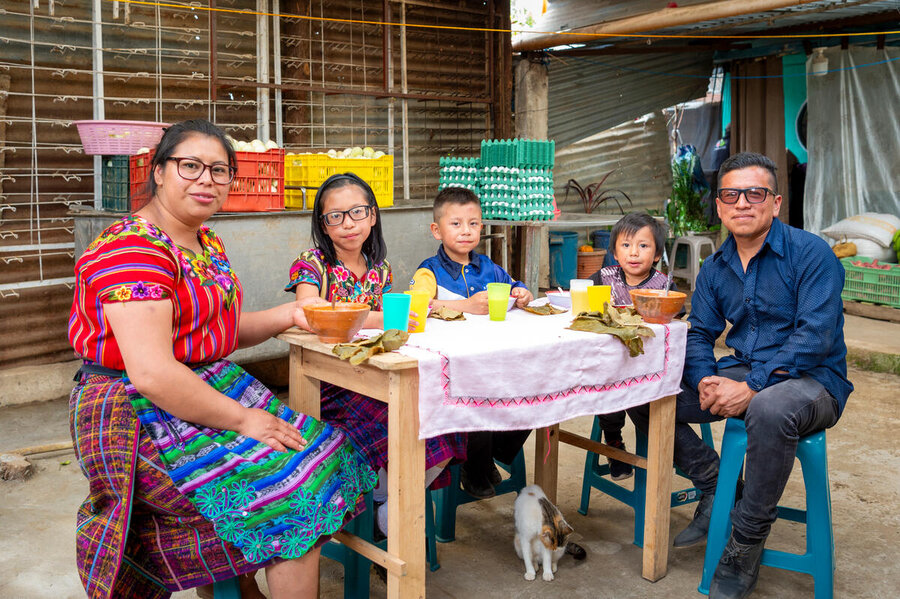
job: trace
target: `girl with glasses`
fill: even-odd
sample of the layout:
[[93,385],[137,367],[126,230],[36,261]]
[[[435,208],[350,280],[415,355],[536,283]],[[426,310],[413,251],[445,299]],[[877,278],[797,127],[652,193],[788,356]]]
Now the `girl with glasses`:
[[[369,304],[371,310],[363,327],[381,329],[383,325],[382,295],[392,289],[392,276],[375,196],[369,185],[354,173],[332,175],[319,188],[314,202],[312,218],[312,237],[316,247],[301,253],[291,266],[290,279],[285,289],[301,300],[319,298],[323,302],[356,302]],[[380,529],[386,532],[387,411],[387,404],[324,382],[321,386],[321,415],[324,420],[343,429],[368,460],[371,467],[379,472],[379,486],[375,492]],[[449,473],[443,473],[444,466],[452,459],[464,460],[465,456],[465,435],[456,433],[426,440],[426,486],[438,479],[433,488],[449,485]],[[426,318],[425,313],[413,318]]]
[[204,223],[225,202],[237,160],[223,132],[206,120],[176,123],[164,133],[153,157],[149,204],[106,229],[87,249],[76,265],[76,290],[69,323],[69,340],[84,361],[70,399],[70,422],[78,458],[91,489],[77,516],[77,565],[89,597],[166,597],[172,592],[242,575],[243,596],[260,597],[251,573],[265,566],[272,597],[317,597],[319,545],[355,514],[363,494],[374,488],[378,477],[341,431],[288,408],[257,380],[225,358],[235,349],[259,343],[294,325],[308,328],[298,301],[257,312],[242,312],[242,289],[219,239]]

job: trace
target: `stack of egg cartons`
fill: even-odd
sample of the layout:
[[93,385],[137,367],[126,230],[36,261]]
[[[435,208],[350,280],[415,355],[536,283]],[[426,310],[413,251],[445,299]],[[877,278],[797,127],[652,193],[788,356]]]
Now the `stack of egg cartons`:
[[553,215],[553,189],[552,168],[554,163],[555,141],[510,139],[506,140],[483,140],[481,146],[482,207],[486,218],[509,220],[550,220]]
[[469,189],[477,195],[481,193],[480,170],[481,163],[478,157],[470,158],[449,156],[439,158],[439,189],[443,189],[446,187],[461,187]]

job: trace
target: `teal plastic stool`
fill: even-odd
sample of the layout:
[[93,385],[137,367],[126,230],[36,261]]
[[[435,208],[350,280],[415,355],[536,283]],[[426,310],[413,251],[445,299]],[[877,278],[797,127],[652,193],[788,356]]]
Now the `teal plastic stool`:
[[241,599],[242,596],[238,577],[233,577],[233,578],[213,583],[213,595],[214,599]]
[[[590,501],[591,490],[596,489],[631,507],[635,513],[634,536],[633,543],[639,547],[643,546],[646,488],[646,470],[635,467],[633,490],[604,477],[609,474],[609,464],[599,464],[599,454],[589,451],[586,456],[583,480],[581,503],[578,510],[580,514],[587,515]],[[671,508],[698,501],[701,493],[697,488],[689,488],[671,493]],[[636,454],[647,457],[647,437],[638,429],[636,435]],[[702,440],[709,446],[713,447],[711,428],[709,423],[700,424]],[[600,443],[602,431],[600,427],[599,418],[595,417],[592,429],[591,439]]]
[[[834,548],[825,430],[799,439],[797,455],[801,465],[806,493],[806,510],[778,506],[778,518],[806,524],[806,552],[802,555],[781,551],[765,549],[762,556],[762,565],[810,574],[814,579],[815,599],[829,599],[833,598]],[[747,445],[746,429],[742,419],[728,419],[723,437],[720,466],[715,498],[712,511],[702,577],[698,592],[707,594],[715,570],[730,535],[731,527],[730,513],[734,504],[735,486],[742,469]]]
[[[442,543],[447,543],[455,540],[455,528],[457,507],[480,499],[469,494],[462,489],[460,482],[460,465],[454,465],[450,467],[451,473],[451,483],[446,487],[435,491],[435,501],[438,518],[435,525],[436,539]],[[518,492],[526,486],[526,474],[524,454],[521,448],[511,464],[507,465],[495,460],[497,465],[509,473],[510,477],[495,487],[496,495],[500,495],[512,492]]]

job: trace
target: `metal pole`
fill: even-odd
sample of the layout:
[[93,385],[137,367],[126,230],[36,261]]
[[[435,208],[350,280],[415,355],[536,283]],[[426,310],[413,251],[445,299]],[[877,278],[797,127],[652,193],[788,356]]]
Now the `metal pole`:
[[[257,0],[257,80],[264,83],[269,83],[269,63],[268,22],[266,17],[268,0]],[[264,142],[269,139],[269,119],[270,113],[268,88],[257,88],[257,137]]]
[[[402,115],[402,152],[403,174],[403,186],[404,200],[408,202],[410,198],[409,175],[409,151],[408,128],[408,99],[401,99]],[[401,1],[401,22],[403,26],[401,28],[401,93],[408,93],[407,82],[407,59],[406,36],[406,5],[404,1]]]
[[[102,0],[93,0],[92,9],[92,66],[93,72],[92,76],[93,90],[93,120],[103,120],[105,116],[103,67],[102,34],[102,15],[101,10]],[[94,155],[94,209],[100,210],[102,206],[102,156]]]
[[[280,0],[272,0],[273,4],[272,8],[273,16],[273,37],[274,77],[275,83],[279,85],[282,83],[280,37]],[[275,140],[279,147],[283,147],[283,123],[282,90],[277,88],[275,89],[275,119],[276,123]]]

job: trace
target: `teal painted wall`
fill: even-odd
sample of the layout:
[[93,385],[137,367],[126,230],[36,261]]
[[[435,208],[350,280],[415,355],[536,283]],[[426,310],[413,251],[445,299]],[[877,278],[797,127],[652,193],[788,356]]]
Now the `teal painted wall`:
[[808,162],[808,154],[798,138],[796,128],[796,118],[807,99],[806,72],[806,56],[802,54],[786,55],[782,58],[783,68],[783,83],[786,148],[794,154],[800,163]]
[[726,128],[731,122],[732,111],[731,104],[731,78],[730,73],[725,73],[723,84],[721,103],[722,103],[722,118],[720,138],[724,137]]

